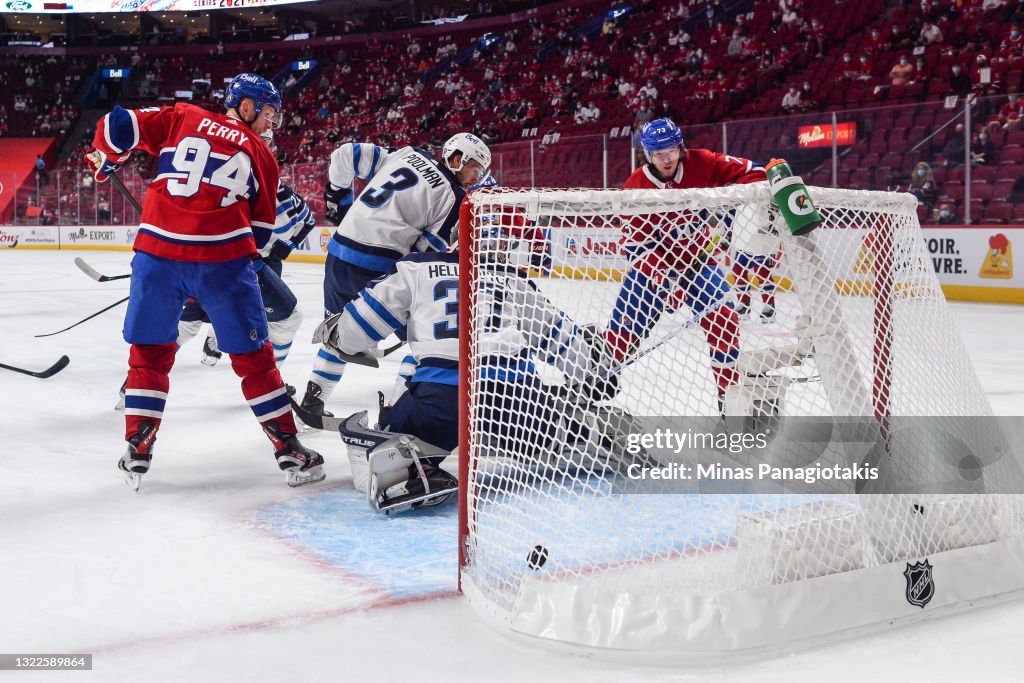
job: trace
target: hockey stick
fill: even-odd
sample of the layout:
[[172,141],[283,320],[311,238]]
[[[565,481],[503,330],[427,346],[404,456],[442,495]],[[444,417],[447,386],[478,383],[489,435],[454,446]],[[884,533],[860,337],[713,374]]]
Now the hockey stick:
[[35,335],[36,338],[40,338],[44,337],[53,336],[69,330],[80,325],[121,304],[128,301],[129,297],[124,297],[116,302],[61,330],[51,333],[39,335]]
[[102,274],[93,268],[80,257],[76,257],[74,260],[75,265],[84,273],[92,279],[98,282],[104,282],[130,278],[131,274],[118,275],[112,276]]
[[110,178],[115,186],[134,209],[141,215],[142,211],[141,207],[134,197],[125,186],[122,181],[116,173],[111,173],[108,177]]
[[0,363],[1,368],[28,375],[39,378],[48,378],[59,372],[69,364],[70,360],[67,355],[63,355],[60,359],[47,369],[40,372],[36,372]]

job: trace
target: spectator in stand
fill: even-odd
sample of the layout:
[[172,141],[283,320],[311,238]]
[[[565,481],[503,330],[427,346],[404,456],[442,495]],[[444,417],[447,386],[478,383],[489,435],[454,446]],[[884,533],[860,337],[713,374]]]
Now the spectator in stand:
[[938,221],[939,224],[958,224],[963,221],[957,213],[955,206],[949,202],[944,202],[939,206]]
[[817,104],[813,95],[812,87],[809,81],[804,81],[800,91],[802,109],[805,111],[815,108]]
[[870,36],[865,46],[868,51],[876,55],[886,49],[886,39],[882,37],[878,28],[872,28],[870,32]]
[[972,85],[970,77],[959,64],[953,64],[951,68],[951,73],[949,81],[950,89],[948,95],[966,96],[971,91]]
[[912,80],[915,72],[915,67],[909,61],[907,57],[904,55],[899,58],[897,63],[890,69],[889,76],[891,80],[891,85],[895,87],[905,85]]
[[1002,106],[999,116],[999,122],[1004,129],[1009,130],[1016,130],[1019,126],[1021,117],[1024,112],[1024,101],[1020,100],[1019,95],[1013,94],[1008,96],[1008,101]]
[[998,94],[1000,89],[1001,85],[989,63],[986,55],[982,53],[977,55],[976,60],[976,64],[972,74],[972,88],[974,92],[982,96]]
[[649,104],[646,99],[644,99],[634,117],[634,128],[639,131],[643,126],[654,118],[654,114]]
[[589,101],[586,105],[579,107],[575,116],[575,122],[578,124],[584,124],[598,121],[600,117],[600,110],[593,101]]
[[858,59],[858,67],[859,73],[858,80],[865,81],[869,81],[873,79],[874,66],[868,56],[869,55],[861,54]]
[[45,161],[42,157],[42,155],[37,155],[37,158],[35,162],[35,173],[37,184],[42,185],[49,184],[49,175],[47,170]]
[[680,118],[677,110],[670,104],[668,100],[663,100],[661,105],[657,113],[657,118],[663,118],[677,120]]
[[998,55],[1000,59],[1008,61],[1018,57],[1024,56],[1024,36],[1022,36],[1019,26],[1014,25],[1007,36],[1003,38],[999,46]]
[[848,52],[844,52],[844,53],[838,67],[840,71],[840,76],[845,79],[850,80],[856,79],[861,74],[857,63],[853,60],[852,55]]
[[920,202],[930,207],[933,207],[938,195],[938,190],[931,167],[926,162],[922,161],[917,164],[913,170],[908,191],[917,197]]
[[925,22],[920,32],[917,45],[922,46],[926,46],[934,44],[941,44],[943,40],[943,35],[941,30],[936,23],[929,22]]
[[971,147],[971,161],[972,165],[993,165],[996,163],[995,152],[995,147],[986,129],[984,129],[975,137]]
[[958,123],[955,128],[952,137],[948,140],[943,148],[942,153],[946,163],[947,168],[951,168],[964,164],[966,149],[964,137],[964,124]]
[[729,57],[738,58],[743,52],[747,40],[743,35],[741,31],[737,28],[733,32],[727,48],[726,53]]
[[652,79],[647,79],[646,84],[638,90],[638,95],[646,97],[651,101],[657,100],[658,95],[658,91],[654,84]]
[[783,97],[781,105],[784,112],[788,114],[793,114],[800,110],[801,106],[801,98],[800,93],[795,85],[791,85],[788,91]]

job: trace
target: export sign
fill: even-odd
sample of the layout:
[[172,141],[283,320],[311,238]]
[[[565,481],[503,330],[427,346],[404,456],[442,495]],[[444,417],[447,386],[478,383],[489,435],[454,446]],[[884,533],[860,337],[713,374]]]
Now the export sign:
[[[825,147],[833,146],[833,128],[831,124],[823,125],[800,126],[798,130],[798,147],[802,148]],[[839,146],[847,146],[856,143],[856,122],[836,123],[835,133],[836,137],[835,143]]]

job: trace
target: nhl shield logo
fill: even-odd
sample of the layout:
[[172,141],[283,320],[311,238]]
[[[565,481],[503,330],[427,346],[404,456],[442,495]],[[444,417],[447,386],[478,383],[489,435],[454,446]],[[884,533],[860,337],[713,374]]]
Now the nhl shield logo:
[[932,565],[925,559],[923,562],[912,564],[908,563],[904,573],[906,580],[906,599],[910,604],[923,608],[928,604],[934,595],[935,589],[932,574]]

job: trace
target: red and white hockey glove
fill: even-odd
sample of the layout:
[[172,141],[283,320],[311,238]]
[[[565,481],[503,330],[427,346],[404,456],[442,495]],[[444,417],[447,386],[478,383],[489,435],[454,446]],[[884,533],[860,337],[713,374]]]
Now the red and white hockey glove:
[[107,181],[110,175],[117,172],[121,167],[130,157],[130,152],[115,156],[109,156],[101,150],[95,149],[90,149],[85,156],[86,162],[92,167],[95,180],[101,183]]

